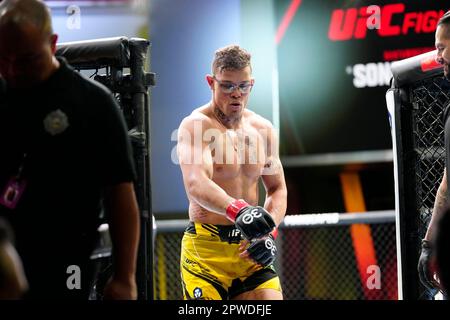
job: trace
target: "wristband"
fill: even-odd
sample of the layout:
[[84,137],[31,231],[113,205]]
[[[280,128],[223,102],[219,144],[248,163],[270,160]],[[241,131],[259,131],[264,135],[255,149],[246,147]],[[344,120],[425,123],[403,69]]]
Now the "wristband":
[[235,222],[237,216],[241,209],[246,207],[250,205],[242,199],[236,199],[229,204],[226,210],[226,214],[229,219],[234,222]]
[[276,226],[275,228],[271,233],[272,236],[274,240],[277,238],[278,234],[278,229]]

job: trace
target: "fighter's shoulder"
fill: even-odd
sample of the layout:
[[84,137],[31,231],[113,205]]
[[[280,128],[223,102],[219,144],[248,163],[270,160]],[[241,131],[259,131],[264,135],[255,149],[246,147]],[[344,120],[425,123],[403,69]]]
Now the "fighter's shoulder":
[[245,114],[244,114],[247,121],[251,126],[259,130],[263,129],[271,131],[274,128],[272,122],[267,119],[256,113],[250,110],[246,110]]
[[189,130],[189,131],[194,130],[194,126],[196,126],[202,131],[203,131],[212,127],[213,125],[211,117],[210,117],[203,111],[202,107],[195,109],[192,113],[184,118],[181,122],[179,127],[180,129]]

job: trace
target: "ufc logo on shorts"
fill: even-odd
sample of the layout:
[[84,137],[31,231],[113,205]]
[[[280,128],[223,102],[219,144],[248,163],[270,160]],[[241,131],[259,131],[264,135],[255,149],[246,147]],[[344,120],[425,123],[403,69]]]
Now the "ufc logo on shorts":
[[274,256],[276,252],[277,249],[276,248],[274,245],[272,240],[270,239],[266,239],[265,242],[265,247],[271,252],[272,256]]
[[252,224],[255,218],[259,218],[263,215],[262,214],[257,208],[255,208],[250,211],[250,212],[245,214],[243,217],[242,221],[246,224]]

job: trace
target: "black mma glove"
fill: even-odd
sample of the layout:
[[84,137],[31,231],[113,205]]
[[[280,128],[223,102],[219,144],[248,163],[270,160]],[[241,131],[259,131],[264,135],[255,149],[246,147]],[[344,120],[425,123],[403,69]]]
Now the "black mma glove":
[[236,227],[240,230],[245,239],[250,240],[260,238],[269,234],[276,226],[272,217],[264,208],[257,206],[251,206],[243,200],[234,200],[227,208],[226,213],[228,218],[235,223]]
[[261,238],[263,239],[254,240],[247,249],[248,254],[251,259],[260,265],[264,267],[271,265],[275,261],[277,252],[276,244],[271,234],[269,237]]
[[427,289],[432,290],[439,288],[439,284],[437,282],[433,277],[434,273],[433,268],[433,249],[430,242],[426,240],[422,240],[422,247],[421,254],[419,258],[418,266],[418,270],[419,278],[421,282]]

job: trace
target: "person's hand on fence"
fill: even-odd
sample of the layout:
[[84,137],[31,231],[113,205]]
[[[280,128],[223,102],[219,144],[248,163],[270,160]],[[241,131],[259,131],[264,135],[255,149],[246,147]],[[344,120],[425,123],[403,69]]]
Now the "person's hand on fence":
[[436,270],[435,265],[435,260],[432,246],[430,242],[424,239],[422,241],[422,245],[421,254],[419,258],[418,266],[418,270],[419,278],[421,282],[426,288],[430,290],[439,289],[440,287],[439,283],[434,279],[434,275]]

